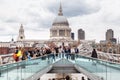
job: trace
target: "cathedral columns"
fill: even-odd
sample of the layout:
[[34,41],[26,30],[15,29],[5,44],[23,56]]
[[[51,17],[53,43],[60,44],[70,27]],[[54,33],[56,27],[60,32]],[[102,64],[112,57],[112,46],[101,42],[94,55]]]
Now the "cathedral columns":
[[67,35],[67,30],[65,30],[65,38]]
[[57,31],[57,36],[59,36],[59,28]]
[[52,35],[52,31],[50,31],[50,38]]

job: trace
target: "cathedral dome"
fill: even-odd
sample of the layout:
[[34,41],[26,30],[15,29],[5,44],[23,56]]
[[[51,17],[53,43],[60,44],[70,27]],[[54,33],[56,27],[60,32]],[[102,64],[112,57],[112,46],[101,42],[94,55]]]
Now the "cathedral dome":
[[53,22],[52,26],[59,26],[57,25],[69,26],[69,24],[67,18],[63,16],[57,16]]
[[69,24],[67,18],[63,16],[61,3],[60,6],[59,10],[58,15],[54,20],[51,28],[50,29],[50,37],[53,41],[54,39],[57,40],[62,40],[60,39],[70,40],[71,38],[71,27],[70,29]]
[[58,15],[53,22],[52,26],[55,26],[53,27],[58,26],[69,26],[69,24],[67,18],[63,16],[61,3],[60,6],[59,10]]

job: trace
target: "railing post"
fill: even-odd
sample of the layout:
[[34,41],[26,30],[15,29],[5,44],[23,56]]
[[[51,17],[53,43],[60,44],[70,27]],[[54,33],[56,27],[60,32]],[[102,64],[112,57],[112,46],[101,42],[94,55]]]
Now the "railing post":
[[0,70],[0,78],[1,76],[1,68]]
[[90,80],[89,77],[88,80]]

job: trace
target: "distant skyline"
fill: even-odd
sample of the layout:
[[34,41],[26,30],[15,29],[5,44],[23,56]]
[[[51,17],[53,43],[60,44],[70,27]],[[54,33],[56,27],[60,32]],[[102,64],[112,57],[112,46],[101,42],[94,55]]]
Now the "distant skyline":
[[23,24],[25,32],[25,35],[26,39],[42,39],[42,40],[51,38],[49,36],[50,32],[49,31],[50,27],[52,27],[52,23],[56,16],[57,16],[60,2],[61,1],[63,10],[63,15],[66,16],[69,22],[70,26],[72,30],[75,34],[75,38],[77,41],[77,32],[80,28],[84,30],[85,32],[86,41],[87,40],[94,40],[94,38],[97,42],[101,40],[105,40],[105,34],[107,30],[108,29],[112,29],[114,32],[114,37],[118,39],[118,36],[120,39],[120,9],[119,11],[120,5],[120,0],[69,0],[71,1],[65,0],[22,0],[0,0],[0,41],[10,41],[13,35],[13,37],[16,41],[17,39],[17,38],[19,30],[21,24]]

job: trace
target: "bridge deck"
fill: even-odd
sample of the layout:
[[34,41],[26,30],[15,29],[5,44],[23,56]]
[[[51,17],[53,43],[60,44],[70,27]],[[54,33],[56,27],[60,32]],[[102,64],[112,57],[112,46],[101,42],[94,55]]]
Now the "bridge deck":
[[[56,57],[55,62],[53,59],[51,55],[50,54],[48,59],[48,56],[46,56],[30,60],[20,62],[16,63],[8,64],[0,66],[0,80],[21,80],[25,79],[27,80],[29,78],[35,77],[37,76],[33,76],[35,75],[42,72],[44,74],[43,70],[44,70],[50,66],[50,65],[54,66],[52,65],[57,61],[64,58],[60,57]],[[75,68],[87,76],[91,79],[95,78],[95,76],[97,76],[103,79],[104,80],[118,80],[120,78],[119,73],[120,75],[120,64],[113,63],[100,60],[91,58],[85,57],[79,55],[75,55],[73,54],[68,56],[66,57],[67,56],[63,57],[67,60],[71,61],[75,66]],[[50,68],[45,71],[47,72],[52,68]],[[60,62],[57,63],[60,64]],[[67,64],[66,62],[65,64]],[[67,58],[69,59],[66,59]]]

